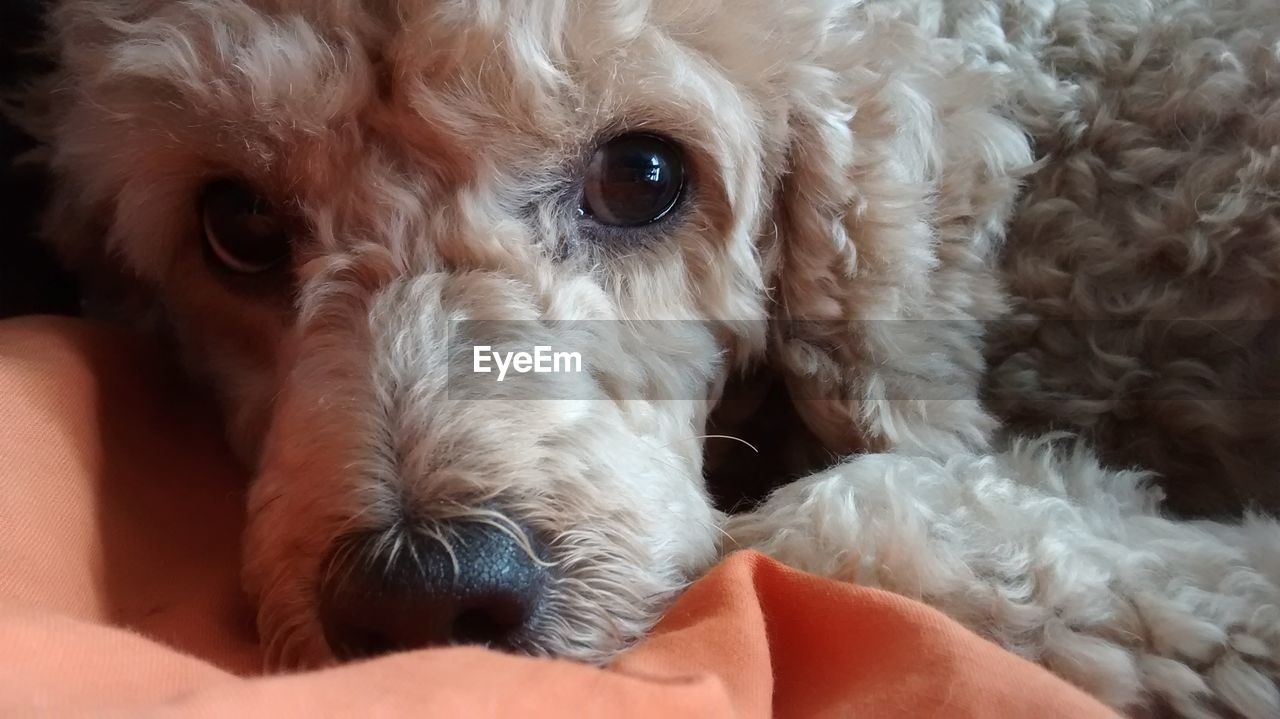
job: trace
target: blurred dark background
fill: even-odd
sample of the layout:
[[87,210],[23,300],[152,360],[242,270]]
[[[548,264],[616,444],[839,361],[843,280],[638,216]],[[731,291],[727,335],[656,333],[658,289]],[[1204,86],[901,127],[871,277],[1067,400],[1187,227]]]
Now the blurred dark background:
[[[32,140],[0,115],[0,317],[39,313],[71,314],[76,312],[78,304],[74,281],[60,270],[51,255],[37,240],[36,229],[47,186],[45,176],[37,168],[16,166],[14,159],[33,146]],[[47,66],[36,50],[43,27],[43,9],[48,0],[0,0],[0,96],[11,97]]]

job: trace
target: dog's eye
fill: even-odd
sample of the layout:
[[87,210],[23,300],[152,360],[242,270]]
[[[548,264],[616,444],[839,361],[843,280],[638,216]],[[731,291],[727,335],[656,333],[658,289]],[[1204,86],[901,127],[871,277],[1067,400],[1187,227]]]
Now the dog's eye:
[[289,237],[279,218],[265,199],[251,188],[238,180],[222,179],[213,182],[205,188],[201,202],[201,210],[205,245],[212,258],[228,270],[243,274],[259,274],[278,268],[290,255]]
[[684,187],[685,171],[682,153],[678,147],[659,137],[648,134],[627,134],[616,138],[600,146],[596,151],[588,168],[583,190],[582,212],[605,225],[628,227],[648,224],[664,218],[679,204]]

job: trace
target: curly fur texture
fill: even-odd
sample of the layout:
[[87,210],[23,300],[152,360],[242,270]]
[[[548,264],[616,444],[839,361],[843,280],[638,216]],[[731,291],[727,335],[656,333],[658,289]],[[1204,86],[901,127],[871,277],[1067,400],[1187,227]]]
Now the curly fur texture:
[[1172,520],[1160,514],[1161,494],[1143,473],[1106,470],[1085,448],[1062,449],[1042,440],[1017,442],[1001,453],[936,457],[884,454],[867,455],[779,490],[755,512],[730,519],[727,529],[736,541],[813,572],[891,590],[926,601],[1010,649],[1036,661],[1116,707],[1143,714],[1158,707],[1185,716],[1274,716],[1280,707],[1274,682],[1280,626],[1276,545],[1280,528],[1273,519],[1252,516],[1239,525]]
[[[1245,496],[1276,504],[1274,315],[1280,272],[1280,16],[1271,0],[639,0],[577,4],[563,0],[58,0],[51,23],[59,70],[28,99],[25,115],[58,182],[45,231],[67,263],[163,324],[192,368],[219,391],[233,445],[255,472],[244,567],[271,662],[284,666],[331,661],[316,615],[323,556],[346,532],[430,531],[462,516],[515,521],[545,543],[556,580],[524,650],[600,661],[642,633],[670,597],[727,549],[757,546],[801,568],[918,596],[1126,711],[1264,717],[1280,715],[1280,523],[1258,515],[1239,522],[1168,518],[1145,475],[1101,465],[1081,443],[1069,451],[1015,438],[1028,428],[1067,427],[1095,441],[1112,462],[1160,469],[1179,508],[1238,512]],[[731,378],[762,365],[782,375],[803,425],[840,464],[784,486],[753,512],[727,519],[713,507],[703,481],[706,426]],[[572,209],[584,159],[601,139],[632,129],[666,135],[683,145],[694,185],[682,211],[620,250],[584,234]],[[251,183],[300,226],[288,282],[240,282],[211,269],[201,251],[195,199],[206,182],[230,175]],[[524,329],[463,339],[500,345],[585,342],[595,348],[592,373],[534,380],[527,396],[458,381],[457,320],[504,320]]]

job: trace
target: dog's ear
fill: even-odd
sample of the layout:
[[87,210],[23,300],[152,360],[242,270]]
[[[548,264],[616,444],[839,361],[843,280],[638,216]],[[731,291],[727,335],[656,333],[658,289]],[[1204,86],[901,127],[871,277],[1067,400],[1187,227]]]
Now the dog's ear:
[[[13,41],[0,58],[9,62],[14,73],[6,76],[0,90],[0,113],[25,139],[24,151],[13,162],[22,175],[39,179],[41,194],[28,210],[41,217],[38,234],[42,243],[55,255],[60,266],[75,277],[79,298],[76,312],[143,323],[152,321],[155,305],[153,290],[140,281],[119,253],[109,246],[108,231],[113,210],[106,198],[119,186],[111,182],[99,183],[110,191],[87,191],[77,167],[69,167],[65,155],[68,147],[83,148],[95,142],[115,143],[112,137],[91,137],[91,133],[66,129],[66,120],[74,105],[83,101],[82,84],[92,81],[106,54],[101,47],[105,30],[116,16],[131,9],[126,4],[54,3],[43,0],[22,0],[0,14],[0,20],[12,21],[0,34],[0,38]],[[66,63],[67,47],[80,55],[80,67],[71,67]]]
[[958,48],[923,35],[916,23],[865,17],[831,24],[814,61],[798,66],[791,80],[789,168],[779,187],[775,213],[776,237],[768,252],[776,298],[769,360],[783,374],[801,417],[830,450],[839,454],[907,447],[931,453],[985,446],[995,424],[977,400],[983,371],[983,326],[1003,313],[1005,305],[993,262],[1017,189],[1019,173],[1032,163],[1026,136],[993,110],[1004,101],[997,80],[963,67]]

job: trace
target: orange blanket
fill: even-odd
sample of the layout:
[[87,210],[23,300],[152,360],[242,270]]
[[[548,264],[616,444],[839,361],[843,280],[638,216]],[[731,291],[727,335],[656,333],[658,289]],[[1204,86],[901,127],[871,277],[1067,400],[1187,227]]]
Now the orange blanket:
[[734,555],[685,594],[650,638],[604,670],[563,662],[510,656],[469,648],[417,651],[319,672],[260,678],[251,612],[238,592],[236,572],[243,486],[207,408],[144,340],[69,320],[23,319],[0,324],[0,715],[103,713],[253,716],[303,715],[750,717],[780,716],[947,717],[1061,716],[1076,719],[1112,715],[1105,708],[1042,670],[986,642],[925,606],[883,592],[830,582],[792,571],[750,552]]

